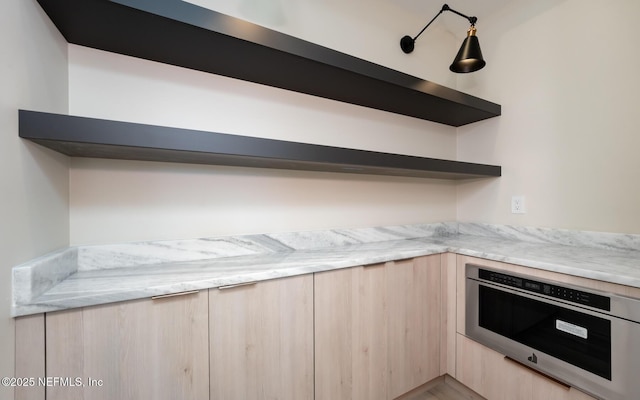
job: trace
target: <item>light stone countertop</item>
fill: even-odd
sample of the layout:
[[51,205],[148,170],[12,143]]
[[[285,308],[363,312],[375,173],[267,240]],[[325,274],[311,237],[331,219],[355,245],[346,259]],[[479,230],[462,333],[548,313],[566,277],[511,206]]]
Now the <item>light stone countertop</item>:
[[270,234],[187,240],[132,243],[75,247],[52,253],[13,268],[13,316],[33,314],[231,285],[449,252],[520,265],[631,286],[640,288],[640,235],[617,234],[467,223],[438,223],[368,228]]

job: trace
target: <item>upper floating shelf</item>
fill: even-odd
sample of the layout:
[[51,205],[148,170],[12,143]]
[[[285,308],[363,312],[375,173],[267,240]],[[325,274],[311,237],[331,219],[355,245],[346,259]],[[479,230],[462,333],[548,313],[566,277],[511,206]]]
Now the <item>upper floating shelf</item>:
[[330,49],[235,18],[180,0],[37,0],[68,42],[89,47],[202,71],[391,112],[454,126],[459,126],[501,115],[500,105]]
[[259,138],[124,122],[20,110],[19,115],[19,136],[69,156],[220,165],[383,175],[446,179],[459,179],[497,177],[501,175],[501,166],[496,166],[403,155]]

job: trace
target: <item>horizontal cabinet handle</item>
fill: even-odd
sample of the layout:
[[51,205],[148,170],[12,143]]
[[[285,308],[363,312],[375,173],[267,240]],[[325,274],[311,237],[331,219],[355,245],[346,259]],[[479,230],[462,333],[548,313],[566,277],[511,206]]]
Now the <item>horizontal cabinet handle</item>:
[[416,259],[418,257],[404,257],[406,258],[401,258],[392,260],[389,262],[398,263],[410,261],[412,261]]
[[224,290],[231,289],[239,287],[246,286],[256,285],[259,282],[255,281],[250,281],[252,282],[249,282],[234,284],[223,286],[218,287],[219,290]]
[[504,356],[504,359],[510,362],[519,366],[535,373],[540,376],[557,384],[567,390],[570,390],[571,386],[557,379],[531,367],[516,360],[508,356]]
[[153,296],[151,298],[152,300],[156,300],[166,298],[181,296],[193,294],[200,292],[197,290],[192,290],[194,291],[189,291],[174,293],[167,294],[163,295]]

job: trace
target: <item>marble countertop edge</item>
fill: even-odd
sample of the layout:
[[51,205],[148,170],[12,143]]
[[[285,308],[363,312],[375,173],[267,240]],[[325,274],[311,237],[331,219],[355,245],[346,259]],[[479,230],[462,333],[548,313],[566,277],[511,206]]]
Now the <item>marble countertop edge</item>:
[[[228,286],[239,285],[287,277],[381,263],[447,252],[449,248],[439,245],[430,245],[414,240],[411,244],[419,247],[377,253],[359,254],[350,254],[350,258],[333,260],[326,262],[319,251],[309,253],[317,253],[319,260],[301,261],[296,266],[288,267],[273,267],[273,263],[268,263],[266,268],[259,264],[253,264],[251,271],[226,274],[222,276],[191,280],[187,278],[183,281],[147,286],[137,285],[131,288],[121,288],[101,290],[75,291],[71,290],[65,293],[65,285],[73,285],[73,281],[79,281],[82,285],[82,278],[78,279],[74,276],[34,299],[27,304],[14,304],[11,311],[12,317],[16,317],[45,312],[51,312],[83,307],[107,304],[191,291],[212,289]],[[202,261],[211,265],[213,270],[222,260]],[[239,256],[233,261],[240,261],[243,257]],[[81,276],[83,272],[78,272],[76,276]],[[154,269],[153,265],[144,268]],[[301,251],[292,253],[305,253]]]

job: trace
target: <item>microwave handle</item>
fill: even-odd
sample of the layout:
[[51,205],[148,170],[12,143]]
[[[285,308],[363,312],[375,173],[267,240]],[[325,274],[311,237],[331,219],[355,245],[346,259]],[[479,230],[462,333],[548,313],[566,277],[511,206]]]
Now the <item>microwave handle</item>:
[[557,384],[562,387],[566,390],[570,390],[571,386],[566,384],[566,383],[561,381],[546,374],[516,360],[508,356],[504,356],[505,360],[535,373]]

